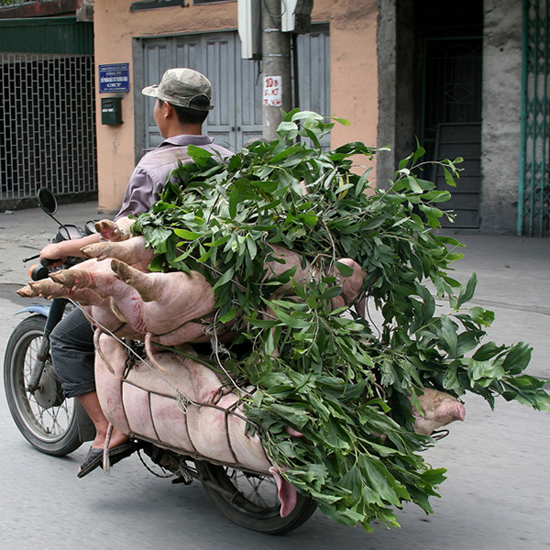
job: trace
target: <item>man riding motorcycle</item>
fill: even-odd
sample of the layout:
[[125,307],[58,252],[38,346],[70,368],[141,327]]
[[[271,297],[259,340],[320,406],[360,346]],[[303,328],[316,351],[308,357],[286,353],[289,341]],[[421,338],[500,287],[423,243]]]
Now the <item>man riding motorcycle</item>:
[[[147,211],[158,198],[160,191],[169,175],[180,163],[187,164],[193,161],[187,154],[187,145],[193,145],[206,149],[222,160],[233,154],[227,149],[215,144],[209,136],[202,134],[202,125],[211,109],[212,86],[208,79],[198,72],[185,67],[166,70],[159,84],[146,87],[142,90],[143,94],[156,98],[153,114],[160,133],[164,140],[158,147],[144,156],[134,170],[128,184],[121,209],[115,217],[115,221],[130,215],[136,216]],[[107,436],[108,422],[100,406],[95,387],[93,328],[88,320],[79,309],[75,309],[56,326],[51,335],[51,357],[66,397],[76,397],[86,410],[96,428],[96,436],[87,455],[78,472],[78,477],[83,477],[101,465]],[[61,265],[68,256],[85,257],[80,248],[98,242],[99,236],[95,234],[80,239],[68,240],[48,245],[41,251],[40,258],[50,260],[54,266]],[[136,450],[135,442],[129,441],[127,435],[114,429],[109,439],[109,463],[114,464]]]

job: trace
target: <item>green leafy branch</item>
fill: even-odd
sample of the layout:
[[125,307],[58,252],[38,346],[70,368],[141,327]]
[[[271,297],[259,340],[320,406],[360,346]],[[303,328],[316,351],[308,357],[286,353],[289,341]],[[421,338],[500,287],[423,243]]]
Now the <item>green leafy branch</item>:
[[[458,240],[435,233],[442,217],[450,215],[440,207],[451,195],[423,178],[422,147],[400,163],[388,190],[373,188],[368,181],[369,171],[356,175],[353,159],[358,155],[374,156],[375,150],[357,141],[327,152],[321,146],[322,137],[334,126],[315,113],[287,112],[275,140],[254,142],[224,164],[202,148],[188,147],[194,163],[178,166],[151,211],[137,218],[132,231],[142,234],[157,253],[152,270],[198,270],[210,281],[215,291],[218,323],[214,330],[222,332],[225,322],[240,331],[235,343],[246,343],[248,352],[235,354],[223,364],[234,377],[247,380],[257,388],[253,396],[242,396],[247,417],[255,424],[270,456],[285,469],[283,475],[300,491],[312,496],[326,515],[343,524],[361,523],[368,530],[376,517],[389,526],[398,524],[393,509],[411,501],[430,512],[429,498],[444,479],[442,470],[433,469],[422,460],[421,451],[434,441],[414,433],[412,409],[425,388],[435,388],[459,397],[468,391],[480,394],[493,406],[497,395],[543,410],[550,410],[550,398],[543,388],[544,382],[524,373],[532,353],[527,343],[505,346],[483,342],[495,315],[479,307],[465,307],[475,293],[476,275],[463,285],[449,275],[452,262],[462,257]],[[351,275],[351,268],[338,261],[350,257],[366,272],[362,290],[382,318],[378,324],[347,307],[335,309],[333,303],[342,295],[341,278]],[[276,277],[265,266],[276,261],[272,246],[283,246],[300,255],[300,266],[290,266]],[[458,160],[442,162],[447,184],[453,187],[459,175]],[[437,316],[436,299],[449,301],[449,312]],[[299,267],[312,275],[304,279],[296,276]],[[300,438],[289,436],[289,427],[303,434]]]

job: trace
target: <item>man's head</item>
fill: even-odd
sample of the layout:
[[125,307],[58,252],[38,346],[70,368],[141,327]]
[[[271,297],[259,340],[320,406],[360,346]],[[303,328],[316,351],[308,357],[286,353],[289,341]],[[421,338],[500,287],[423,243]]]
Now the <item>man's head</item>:
[[174,68],[166,71],[158,85],[152,85],[144,88],[141,92],[145,95],[151,96],[167,102],[175,106],[193,109],[193,110],[206,111],[212,110],[214,106],[210,104],[212,96],[212,87],[210,82],[205,76],[198,72],[187,68]]
[[174,68],[166,71],[158,85],[151,85],[142,90],[142,94],[157,98],[157,103],[155,107],[155,118],[160,129],[165,122],[160,120],[160,109],[165,110],[165,102],[171,106],[178,120],[182,124],[202,125],[209,111],[215,106],[211,105],[212,89],[211,82],[199,72],[186,68]]

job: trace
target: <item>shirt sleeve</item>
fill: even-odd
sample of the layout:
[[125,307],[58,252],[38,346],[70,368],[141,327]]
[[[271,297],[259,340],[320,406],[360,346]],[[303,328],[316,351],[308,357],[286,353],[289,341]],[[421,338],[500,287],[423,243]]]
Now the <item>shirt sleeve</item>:
[[158,198],[158,186],[147,171],[137,166],[131,176],[128,184],[122,205],[119,211],[115,217],[115,221],[120,218],[128,216],[131,214],[135,216],[148,211],[152,205]]

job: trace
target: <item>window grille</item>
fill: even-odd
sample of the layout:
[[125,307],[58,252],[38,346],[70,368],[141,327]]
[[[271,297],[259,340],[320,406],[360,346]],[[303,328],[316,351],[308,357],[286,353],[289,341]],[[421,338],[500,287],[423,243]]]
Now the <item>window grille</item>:
[[0,99],[0,202],[11,201],[33,198],[40,187],[48,187],[55,195],[77,194],[97,191],[94,86],[94,71],[93,56],[0,53],[0,85],[2,92]]
[[550,185],[549,181],[550,169],[549,157],[550,139],[550,106],[549,89],[550,39],[550,23],[549,0],[524,0],[523,4],[522,119],[521,152],[520,161],[520,181],[518,201],[518,218],[517,229],[518,235],[541,236],[549,236],[550,201]]

